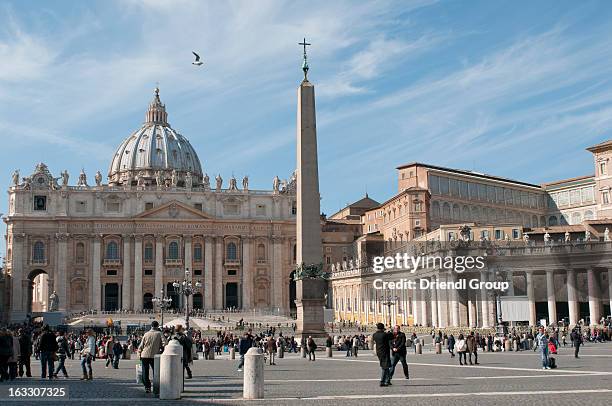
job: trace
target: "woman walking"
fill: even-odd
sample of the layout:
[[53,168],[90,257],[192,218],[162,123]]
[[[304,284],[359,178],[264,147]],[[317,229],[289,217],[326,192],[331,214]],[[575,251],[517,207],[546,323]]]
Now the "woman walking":
[[459,334],[458,341],[457,339],[456,346],[456,350],[459,355],[459,361],[460,365],[467,365],[467,359],[466,355],[467,347],[466,341],[463,335],[464,334]]

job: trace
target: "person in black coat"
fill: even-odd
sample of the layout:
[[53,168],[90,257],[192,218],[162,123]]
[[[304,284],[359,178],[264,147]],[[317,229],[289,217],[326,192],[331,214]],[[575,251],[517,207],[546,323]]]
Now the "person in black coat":
[[380,386],[387,386],[391,385],[390,366],[391,368],[390,350],[390,343],[393,338],[393,333],[385,331],[384,325],[381,323],[377,323],[377,330],[372,337],[376,347],[376,354],[379,360],[380,366],[382,371],[381,375]]
[[41,376],[44,380],[47,376],[47,369],[49,374],[48,376],[49,380],[53,379],[54,369],[54,358],[58,348],[55,334],[50,329],[48,325],[43,326],[43,332],[40,337],[39,344],[41,367]]
[[23,378],[24,372],[24,366],[25,370],[26,377],[31,377],[31,371],[30,360],[32,353],[32,340],[30,335],[25,329],[20,329],[19,332],[20,354],[18,363],[19,367],[19,376]]
[[242,371],[242,368],[244,364],[244,357],[250,348],[253,347],[253,338],[251,334],[247,331],[240,340],[239,343],[239,349],[240,361],[238,367],[238,371]]
[[406,348],[406,337],[404,333],[400,331],[400,326],[396,325],[393,332],[393,338],[391,342],[391,350],[392,356],[389,381],[392,379],[394,374],[396,365],[401,361],[405,378],[409,380],[409,375],[408,366],[406,360],[407,349]]

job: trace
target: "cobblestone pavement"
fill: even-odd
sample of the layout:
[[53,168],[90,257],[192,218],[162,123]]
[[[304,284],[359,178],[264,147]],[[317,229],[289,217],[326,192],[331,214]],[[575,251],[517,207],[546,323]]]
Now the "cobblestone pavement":
[[[94,382],[79,381],[80,367],[77,359],[66,363],[71,377],[50,382],[37,378],[21,379],[0,385],[4,399],[29,404],[39,401],[59,405],[77,402],[116,404],[247,404],[291,404],[360,405],[382,401],[430,405],[442,404],[463,405],[483,404],[515,405],[521,402],[561,405],[570,404],[609,405],[612,398],[612,344],[591,344],[581,350],[581,358],[575,359],[571,348],[561,349],[557,359],[559,369],[545,371],[540,369],[539,355],[531,351],[503,353],[479,353],[479,366],[459,366],[457,358],[450,358],[448,354],[438,355],[430,353],[419,355],[409,352],[410,380],[405,380],[400,367],[397,371],[391,387],[382,388],[378,385],[380,371],[376,357],[370,351],[362,351],[357,358],[346,358],[343,352],[335,352],[333,358],[326,358],[320,352],[316,362],[310,362],[293,353],[278,361],[275,366],[265,366],[265,401],[242,401],[242,373],[235,370],[238,360],[230,361],[226,355],[213,361],[199,360],[194,362],[194,380],[186,380],[183,400],[173,402],[161,401],[149,394],[135,380],[135,360],[122,360],[119,369],[105,368],[103,360],[94,361]],[[68,392],[68,399],[59,400],[5,397],[9,387],[36,386],[65,387]],[[34,376],[40,376],[40,365],[33,358],[32,363]]]

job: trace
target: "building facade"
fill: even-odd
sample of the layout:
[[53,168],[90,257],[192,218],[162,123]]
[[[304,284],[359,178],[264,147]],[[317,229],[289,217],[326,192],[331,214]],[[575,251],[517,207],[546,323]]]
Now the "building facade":
[[202,290],[189,299],[193,307],[206,309],[253,308],[285,313],[291,308],[290,275],[295,267],[296,214],[295,177],[282,181],[275,176],[270,190],[251,190],[246,176],[239,183],[233,176],[226,185],[219,174],[213,181],[202,169],[199,158],[187,139],[168,125],[166,110],[157,88],[142,126],[123,141],[112,158],[106,184],[98,170],[91,185],[82,171],[74,185],[66,170],[54,178],[45,164],[39,163],[32,174],[21,178],[16,171],[9,192],[9,211],[6,217],[7,269],[10,287],[10,320],[21,320],[32,311],[45,310],[49,294],[55,290],[59,298],[59,310],[66,313],[90,310],[152,309],[152,299],[163,291],[174,299],[173,306],[180,307],[182,298],[175,295],[171,285],[174,280],[183,280],[187,268],[189,279],[202,281]]

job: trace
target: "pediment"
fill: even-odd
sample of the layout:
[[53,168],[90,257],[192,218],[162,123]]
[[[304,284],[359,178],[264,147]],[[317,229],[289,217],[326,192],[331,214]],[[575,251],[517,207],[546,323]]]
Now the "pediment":
[[210,219],[211,217],[202,212],[177,201],[171,201],[160,206],[143,212],[136,216],[136,218],[143,219],[155,219],[178,220],[195,220]]

